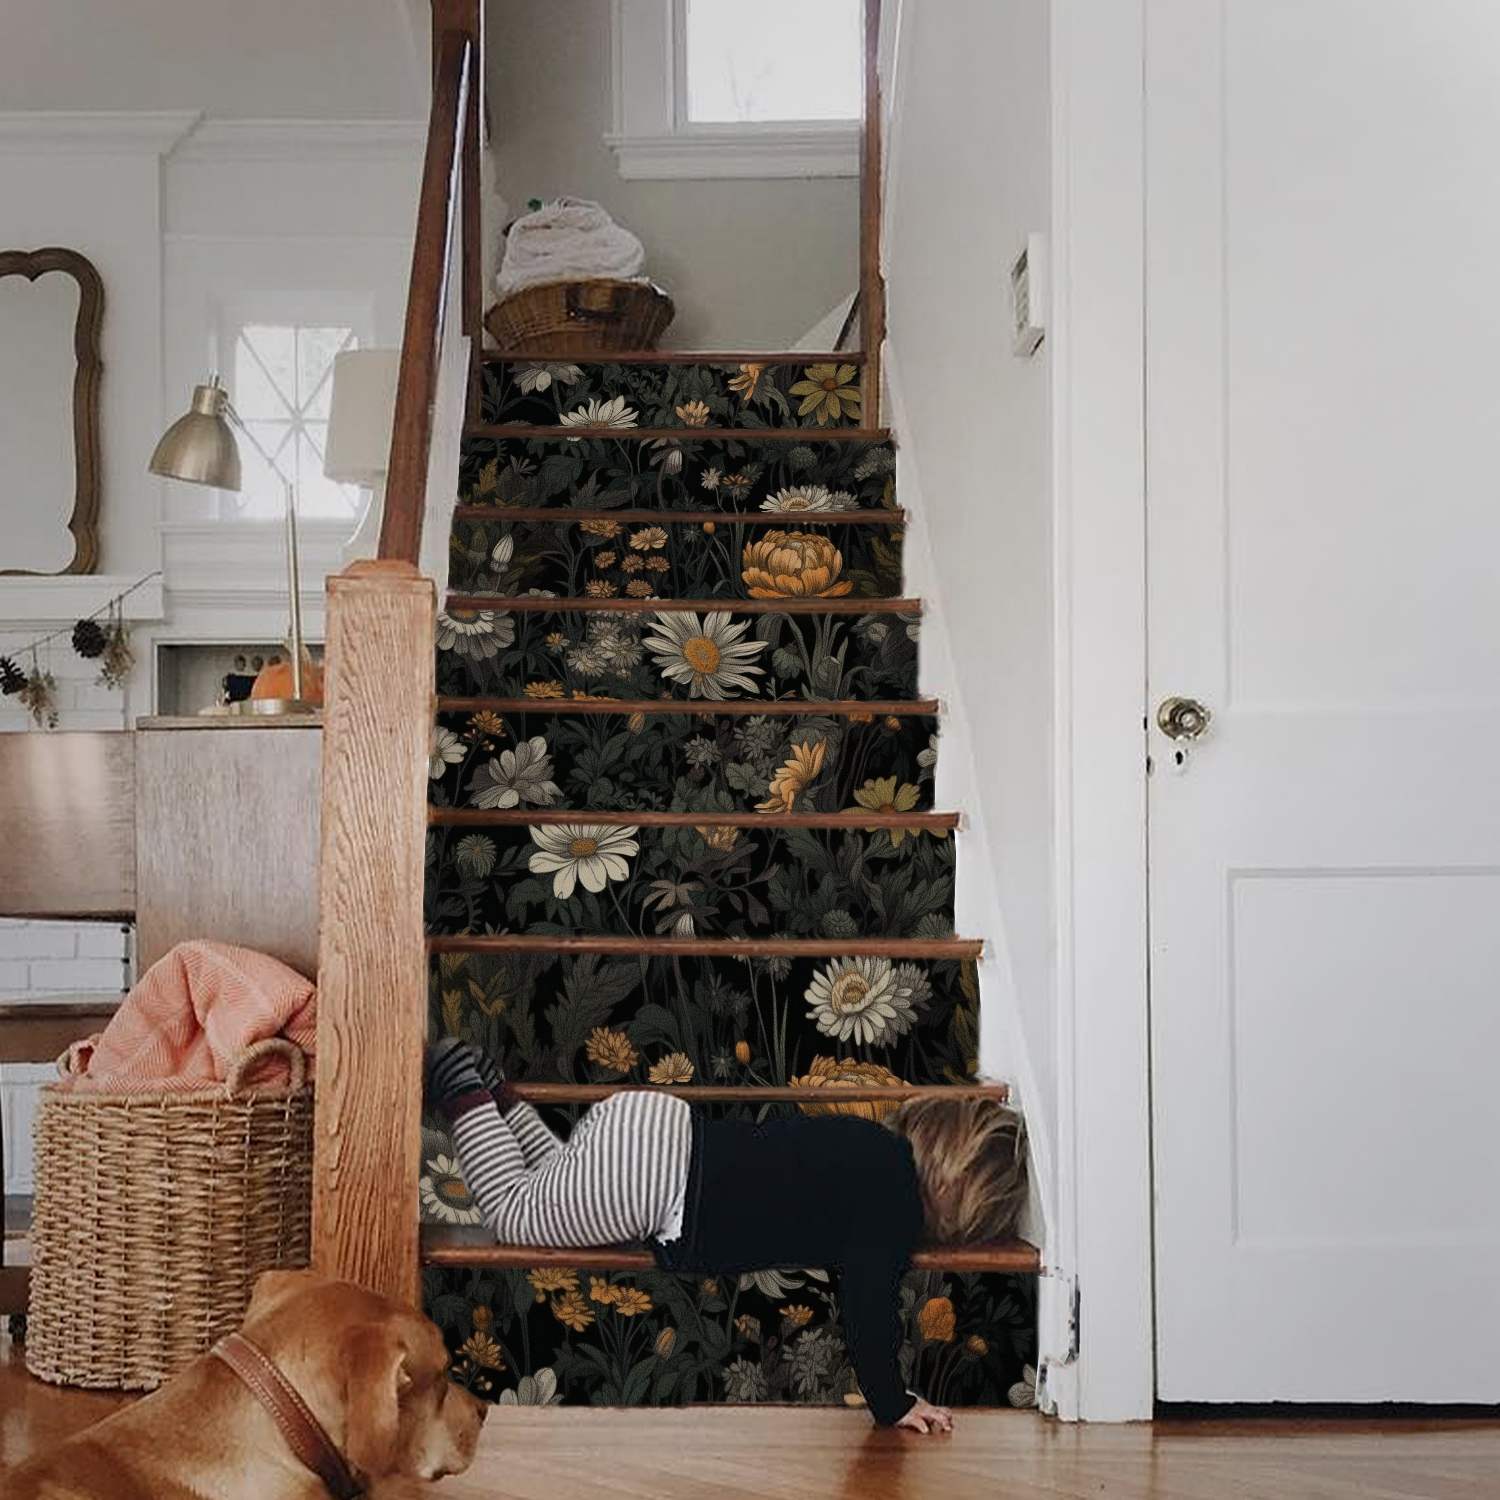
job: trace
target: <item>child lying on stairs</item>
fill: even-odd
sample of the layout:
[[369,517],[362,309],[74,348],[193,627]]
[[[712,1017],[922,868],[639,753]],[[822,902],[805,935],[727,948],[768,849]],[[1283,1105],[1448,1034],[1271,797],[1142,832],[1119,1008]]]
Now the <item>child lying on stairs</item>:
[[475,1049],[449,1037],[429,1052],[429,1094],[450,1123],[465,1180],[497,1241],[536,1247],[591,1248],[645,1240],[664,1271],[730,1275],[764,1269],[836,1268],[841,1274],[841,1306],[846,1339],[860,1387],[876,1422],[922,1432],[951,1430],[952,1414],[905,1389],[899,1373],[901,1279],[919,1238],[955,1245],[1011,1235],[1026,1192],[1024,1134],[1018,1115],[995,1100],[928,1097],[905,1102],[881,1125],[850,1117],[795,1117],[758,1123],[711,1119],[681,1098],[656,1090],[624,1090],[589,1108],[563,1144]]

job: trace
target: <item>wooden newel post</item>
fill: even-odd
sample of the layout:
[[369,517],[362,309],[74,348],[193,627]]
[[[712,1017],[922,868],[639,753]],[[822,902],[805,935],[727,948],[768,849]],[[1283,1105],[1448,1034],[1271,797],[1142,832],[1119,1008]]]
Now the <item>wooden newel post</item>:
[[427,766],[434,706],[434,587],[410,563],[358,562],[328,580],[326,706],[323,750],[317,1077],[313,1195],[313,1262],[319,1269],[413,1304],[419,1300],[418,1183],[422,1062],[427,988],[423,917]]

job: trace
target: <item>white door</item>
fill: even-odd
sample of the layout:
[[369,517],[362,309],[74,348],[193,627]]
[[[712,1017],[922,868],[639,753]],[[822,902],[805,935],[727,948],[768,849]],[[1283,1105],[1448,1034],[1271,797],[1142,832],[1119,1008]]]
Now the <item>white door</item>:
[[1500,4],[1493,0],[1146,0],[1148,562],[1150,716],[1173,694],[1202,701],[1213,717],[1201,739],[1174,742],[1151,723],[1151,981],[1160,1398],[1168,1400],[1500,1401],[1500,524]]

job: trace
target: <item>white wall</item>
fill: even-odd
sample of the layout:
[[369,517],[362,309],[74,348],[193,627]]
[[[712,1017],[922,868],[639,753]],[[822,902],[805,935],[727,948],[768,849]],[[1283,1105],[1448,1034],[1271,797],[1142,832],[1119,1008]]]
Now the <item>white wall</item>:
[[411,118],[426,110],[426,19],[404,0],[83,0],[0,0],[0,107],[14,111],[207,110],[219,118]]
[[[215,492],[157,481],[145,469],[156,436],[184,408],[192,385],[222,359],[223,308],[231,301],[363,309],[365,338],[399,342],[424,129],[397,122],[202,121],[195,113],[0,114],[0,247],[30,248],[60,243],[91,258],[104,282],[101,397],[101,576],[63,579],[0,578],[0,653],[14,654],[27,640],[70,623],[154,568],[166,575],[127,603],[138,665],[124,692],[97,685],[97,665],[77,658],[64,636],[41,655],[58,680],[62,729],[122,729],[155,706],[155,646],[172,641],[275,641],[286,622],[284,545],[279,525],[225,524]],[[0,922],[0,992],[9,998],[116,987],[126,973],[127,945],[118,927]],[[49,1068],[6,1068],[0,1096],[7,1138],[6,1189],[29,1191],[29,1128],[34,1090]],[[321,635],[323,576],[340,565],[340,545],[353,523],[304,528],[304,602],[310,638]],[[30,726],[14,698],[0,698],[0,732]]]
[[[533,197],[572,195],[598,200],[645,242],[648,271],[673,294],[678,312],[663,341],[664,348],[784,349],[855,288],[858,280],[858,181],[850,178],[693,181],[623,181],[603,137],[611,128],[610,6],[606,0],[497,0],[488,10],[488,100],[493,122],[496,184],[513,217]],[[496,207],[487,210],[487,232],[497,237],[504,224]]]
[[1050,216],[1048,0],[946,0],[941,7],[909,0],[899,9],[886,206],[891,416],[898,440],[898,494],[916,514],[908,545],[909,591],[929,601],[923,636],[923,686],[946,700],[937,803],[962,809],[968,820],[960,841],[958,927],[988,944],[981,975],[982,1063],[987,1073],[1015,1082],[1033,1134],[1044,1203],[1053,1195],[1052,1129],[1056,1107],[1053,720],[1053,557],[1048,345],[1029,361],[1011,353],[1008,267],[1032,231],[1047,230]]

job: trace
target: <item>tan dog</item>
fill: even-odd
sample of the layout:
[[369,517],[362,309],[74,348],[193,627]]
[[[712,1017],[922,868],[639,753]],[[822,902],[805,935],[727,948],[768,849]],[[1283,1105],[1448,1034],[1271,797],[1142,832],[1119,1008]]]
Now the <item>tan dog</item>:
[[[487,1407],[446,1379],[447,1356],[441,1336],[430,1321],[388,1299],[310,1271],[270,1272],[260,1277],[241,1331],[276,1367],[305,1403],[361,1487],[378,1494],[382,1479],[432,1480],[466,1469],[473,1457]],[[0,1486],[7,1500],[326,1500],[330,1490],[297,1456],[269,1411],[228,1364],[213,1355],[201,1357],[166,1386],[16,1470]]]

